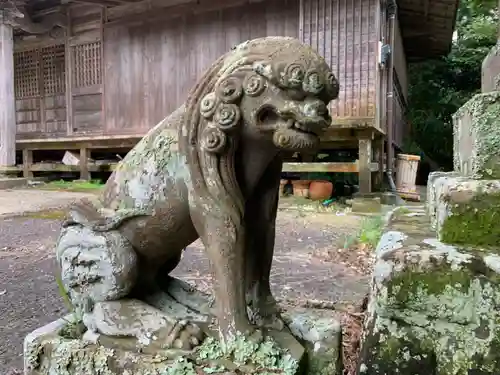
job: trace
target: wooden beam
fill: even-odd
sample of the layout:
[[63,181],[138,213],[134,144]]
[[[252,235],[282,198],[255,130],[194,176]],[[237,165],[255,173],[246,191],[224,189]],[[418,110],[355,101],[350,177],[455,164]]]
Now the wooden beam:
[[[60,163],[36,163],[29,166],[29,171],[34,172],[73,172],[78,173],[81,169],[79,165],[67,165]],[[98,164],[92,163],[88,163],[87,166],[89,172],[112,172],[116,167],[117,163]],[[5,167],[0,167],[0,173],[9,173],[24,172],[23,165],[15,165],[17,166]]]
[[[353,173],[359,173],[359,161],[354,162],[325,162],[303,163],[284,163],[283,165],[282,172],[322,172]],[[371,163],[369,166],[370,172],[374,172],[378,171],[379,167],[377,163]]]
[[[358,161],[353,162],[339,163],[332,162],[324,163],[284,163],[282,171],[285,172],[327,172],[350,173],[358,173],[359,167]],[[36,163],[29,165],[29,168],[22,165],[7,167],[0,167],[0,173],[5,172],[18,172],[26,170],[33,172],[81,172],[81,167],[78,165],[67,165],[60,163]],[[111,172],[115,170],[118,163],[111,162],[109,163],[87,163],[87,168],[88,172]],[[370,163],[370,172],[377,172],[379,167],[377,163]]]
[[0,166],[6,167],[15,165],[16,139],[16,122],[14,84],[14,72],[13,27],[5,21],[3,12],[0,9]]
[[118,0],[63,0],[62,4],[73,3],[87,4],[94,5],[98,5],[103,7],[110,6],[117,6],[129,3]]

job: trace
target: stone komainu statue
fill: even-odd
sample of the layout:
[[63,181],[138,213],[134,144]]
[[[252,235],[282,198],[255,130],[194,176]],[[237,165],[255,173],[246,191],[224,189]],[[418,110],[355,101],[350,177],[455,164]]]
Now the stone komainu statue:
[[[327,104],[338,96],[338,82],[323,58],[311,48],[292,38],[268,37],[242,43],[216,61],[195,85],[186,103],[151,130],[128,154],[108,180],[103,192],[94,200],[83,200],[73,205],[57,244],[57,255],[62,281],[74,305],[83,311],[84,322],[90,330],[116,332],[102,327],[104,319],[95,315],[113,301],[133,300],[136,309],[152,312],[147,297],[163,289],[169,281],[168,275],[179,263],[183,249],[201,237],[214,273],[215,313],[221,338],[226,339],[238,333],[250,334],[256,326],[279,328],[283,326],[269,283],[274,244],[280,174],[283,152],[312,150],[319,145],[319,135],[331,124]],[[190,348],[199,342],[199,331],[193,324],[166,319],[171,333],[168,345]],[[178,129],[178,138],[171,136],[171,129]]]

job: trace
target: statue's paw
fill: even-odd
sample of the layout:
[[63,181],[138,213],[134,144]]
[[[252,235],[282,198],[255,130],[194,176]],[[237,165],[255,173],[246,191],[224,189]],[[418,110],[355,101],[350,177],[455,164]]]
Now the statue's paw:
[[285,328],[285,324],[280,316],[276,313],[277,314],[266,315],[268,316],[262,316],[259,314],[253,314],[253,319],[254,324],[261,328],[263,328],[275,330],[280,331],[284,329]]
[[252,306],[253,305],[248,306],[248,314],[252,323],[257,326],[261,328],[271,329],[280,331],[284,329],[285,325],[280,315],[280,309],[274,298],[270,297],[269,298],[261,299],[259,302]]
[[170,332],[168,342],[171,343],[171,347],[178,349],[187,350],[191,350],[201,344],[204,338],[204,333],[199,326],[194,323],[185,320],[181,320],[176,323]]

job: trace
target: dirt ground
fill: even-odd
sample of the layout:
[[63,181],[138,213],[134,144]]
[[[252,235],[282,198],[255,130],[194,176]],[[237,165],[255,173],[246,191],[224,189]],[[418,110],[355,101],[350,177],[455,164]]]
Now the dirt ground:
[[[18,212],[64,207],[71,201],[89,194],[52,191],[29,190],[0,191],[0,374],[22,368],[22,342],[27,333],[63,315],[65,311],[54,280],[55,266],[53,251],[54,242],[59,234],[60,220],[35,217],[14,217]],[[355,264],[343,261],[350,257],[341,256],[345,237],[355,232],[360,227],[361,217],[331,213],[307,213],[290,210],[280,210],[277,223],[276,252],[273,268],[272,285],[275,295],[281,299],[314,299],[334,302],[343,301],[361,302],[368,289],[368,280],[364,273],[357,270]],[[175,270],[175,275],[203,289],[209,289],[208,262],[198,241],[187,249],[179,268]]]

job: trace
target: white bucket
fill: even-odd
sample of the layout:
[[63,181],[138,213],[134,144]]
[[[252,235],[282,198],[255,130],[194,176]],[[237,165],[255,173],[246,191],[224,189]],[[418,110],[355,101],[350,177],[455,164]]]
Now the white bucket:
[[416,183],[416,179],[419,163],[421,159],[419,155],[399,154],[398,153],[396,163],[396,190],[400,193],[414,195],[412,194],[417,194]]

